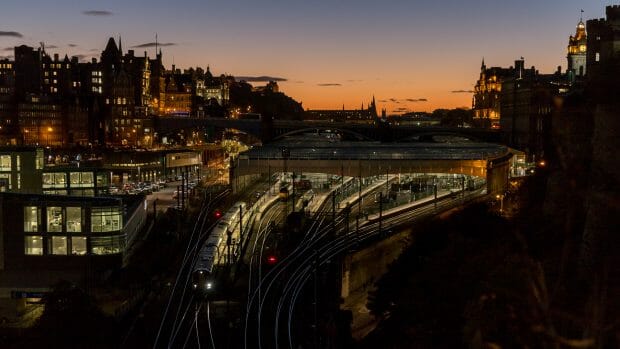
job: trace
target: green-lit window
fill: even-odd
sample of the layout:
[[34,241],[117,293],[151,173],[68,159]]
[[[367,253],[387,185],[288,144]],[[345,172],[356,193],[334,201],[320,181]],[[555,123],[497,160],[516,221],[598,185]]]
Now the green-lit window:
[[44,153],[42,149],[40,149],[36,151],[35,166],[37,170],[40,170],[44,168]]
[[35,206],[25,206],[24,209],[24,232],[35,232],[39,231],[39,225],[41,221],[41,211]]
[[47,207],[47,232],[62,232],[63,217],[62,212],[62,207]]
[[94,207],[91,212],[91,232],[101,232],[120,231],[122,228],[122,213],[120,207],[102,207],[98,208]]
[[11,155],[0,155],[0,171],[11,171],[12,167],[11,164]]
[[52,239],[48,239],[49,245],[48,252],[54,255],[67,255],[67,237],[63,236],[54,236],[50,238]]
[[81,232],[82,220],[82,211],[80,207],[66,207],[66,232]]
[[24,239],[24,246],[25,250],[24,251],[26,255],[43,255],[43,241],[42,236],[26,236]]
[[98,173],[96,177],[97,179],[96,181],[97,187],[104,187],[108,185],[108,178],[105,174],[101,173]]
[[91,250],[93,254],[97,255],[114,254],[121,253],[124,246],[124,236],[106,236],[104,237],[91,237]]

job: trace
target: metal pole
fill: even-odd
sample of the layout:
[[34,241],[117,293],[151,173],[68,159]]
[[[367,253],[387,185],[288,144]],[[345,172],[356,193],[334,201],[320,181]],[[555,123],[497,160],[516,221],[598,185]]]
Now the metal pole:
[[381,192],[379,192],[379,234],[381,234],[382,230],[382,214],[383,204],[382,206],[383,200],[383,193]]
[[332,229],[335,234],[335,227],[336,209],[336,196],[334,191],[332,194]]
[[318,333],[318,275],[319,257],[318,250],[315,250],[314,273],[314,318],[313,330],[314,336],[314,347],[318,349],[319,348]]
[[243,251],[242,250],[243,240],[243,216],[242,205],[239,205],[239,225],[240,229],[239,238],[239,252]]

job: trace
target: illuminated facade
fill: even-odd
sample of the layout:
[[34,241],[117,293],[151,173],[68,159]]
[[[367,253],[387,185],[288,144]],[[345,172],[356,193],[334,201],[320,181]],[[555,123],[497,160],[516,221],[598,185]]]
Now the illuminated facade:
[[566,73],[570,74],[570,79],[573,80],[579,77],[585,76],[586,72],[586,63],[587,41],[586,27],[582,20],[580,20],[576,28],[575,36],[570,36],[567,51],[568,68]]
[[221,106],[227,105],[229,100],[229,83],[227,78],[223,75],[218,78],[215,78],[210,71],[210,67],[208,65],[204,77],[200,76],[196,78],[196,96],[202,98],[207,105],[213,101],[214,101]]
[[96,198],[25,194],[1,193],[0,198],[0,211],[3,217],[13,217],[0,221],[0,236],[3,240],[0,251],[0,271],[5,271],[34,273],[55,270],[83,269],[87,259],[94,267],[106,269],[120,267],[127,247],[131,245],[146,221],[146,209],[141,197],[110,198]]
[[476,127],[491,128],[500,128],[500,111],[501,103],[500,99],[503,79],[514,76],[514,70],[513,66],[507,69],[496,67],[487,68],[483,58],[479,78],[476,83],[474,93],[472,104],[473,114],[473,121]]
[[162,110],[164,115],[179,116],[189,116],[192,108],[192,78],[190,74],[182,74],[176,70],[174,64],[171,71],[166,73],[165,82],[164,104],[160,112],[160,114]]

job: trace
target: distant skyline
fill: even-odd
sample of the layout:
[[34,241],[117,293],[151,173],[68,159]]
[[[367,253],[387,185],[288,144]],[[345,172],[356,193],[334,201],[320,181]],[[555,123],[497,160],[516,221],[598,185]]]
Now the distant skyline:
[[527,67],[534,65],[542,73],[552,73],[559,66],[566,70],[566,48],[569,36],[574,33],[582,8],[584,20],[604,17],[605,6],[619,3],[615,1],[558,0],[509,2],[486,0],[457,1],[453,0],[424,1],[398,0],[375,1],[363,0],[318,1],[280,0],[232,0],[216,2],[200,0],[77,1],[73,0],[3,0],[0,30],[0,57],[12,56],[12,47],[23,44],[36,47],[43,41],[49,54],[77,56],[83,60],[98,59],[109,37],[122,37],[123,51],[134,49],[137,55],[155,56],[154,44],[156,32],[167,69],[173,64],[182,69],[209,65],[214,74],[230,74],[236,77],[270,77],[278,81],[281,91],[303,103],[304,109],[356,109],[367,105],[374,94],[379,109],[386,108],[389,114],[411,111],[431,111],[437,108],[471,107],[471,91],[478,76],[482,57],[488,66],[511,66],[518,57],[525,57]]

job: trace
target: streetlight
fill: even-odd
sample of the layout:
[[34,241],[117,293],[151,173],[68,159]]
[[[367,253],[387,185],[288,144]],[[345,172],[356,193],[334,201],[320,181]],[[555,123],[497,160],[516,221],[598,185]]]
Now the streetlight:
[[497,194],[496,197],[496,199],[500,200],[500,213],[504,212],[503,211],[503,200],[505,196],[504,194]]
[[46,142],[48,146],[50,145],[50,141],[51,133],[53,132],[53,128],[51,127],[47,127],[47,142]]

